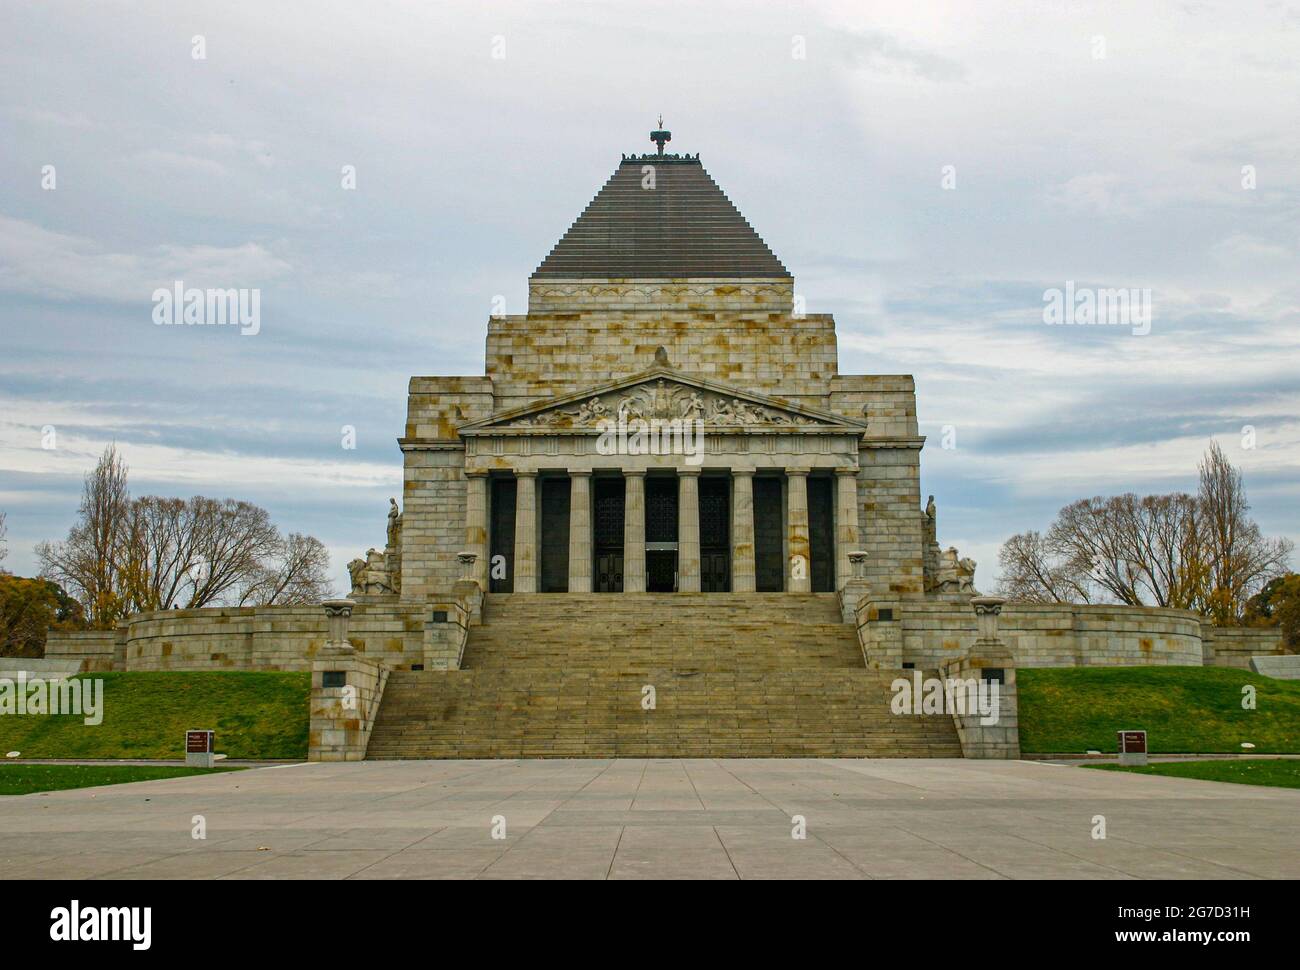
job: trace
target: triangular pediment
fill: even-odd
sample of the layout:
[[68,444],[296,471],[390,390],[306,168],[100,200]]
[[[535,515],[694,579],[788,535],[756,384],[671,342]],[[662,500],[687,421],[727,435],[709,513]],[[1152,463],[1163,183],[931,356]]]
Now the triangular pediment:
[[619,381],[589,387],[579,392],[499,412],[486,419],[461,427],[461,435],[495,434],[501,432],[557,432],[599,433],[611,422],[701,420],[706,428],[722,431],[836,431],[861,435],[866,429],[865,424],[841,416],[679,372],[664,365]]

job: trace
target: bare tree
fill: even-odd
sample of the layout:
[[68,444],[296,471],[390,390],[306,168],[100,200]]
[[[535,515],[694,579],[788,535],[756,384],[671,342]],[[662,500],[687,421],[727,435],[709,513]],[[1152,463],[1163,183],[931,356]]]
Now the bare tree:
[[126,490],[126,470],[111,447],[88,478],[79,518],[64,543],[43,543],[38,549],[43,575],[59,581],[84,605],[94,628],[106,629],[131,612],[200,607],[233,602],[263,605],[317,601],[329,595],[328,554],[317,538],[296,534],[283,538],[264,509],[249,503],[196,496],[188,500],[148,495],[131,501]]
[[288,537],[279,540],[270,564],[251,576],[240,593],[238,605],[296,605],[317,603],[333,595],[333,583],[329,575],[329,555],[323,544],[317,538],[293,532]]
[[6,520],[6,513],[0,510],[0,575],[5,572],[4,568],[2,564],[8,553],[6,538],[7,533]]
[[1001,577],[1000,590],[1004,596],[1017,601],[1043,603],[1068,602],[1090,603],[1095,595],[1092,584],[1087,576],[1066,568],[1059,560],[1043,535],[1036,530],[1012,536],[1000,549],[999,562]]
[[1248,518],[1249,509],[1241,473],[1227,459],[1217,442],[1213,442],[1200,465],[1200,503],[1203,511],[1208,592],[1205,611],[1216,623],[1229,624],[1241,621],[1248,600],[1272,579],[1285,573],[1293,546],[1285,539],[1265,539],[1256,523]]
[[127,483],[127,467],[111,444],[85,479],[78,520],[63,543],[40,543],[36,549],[42,575],[59,583],[82,603],[93,629],[111,629],[125,613],[127,605],[122,595],[120,565],[123,561],[123,546],[131,505]]
[[1106,602],[1197,610],[1219,623],[1240,623],[1247,600],[1272,578],[1284,572],[1292,549],[1289,540],[1265,540],[1256,524],[1248,519],[1241,474],[1229,464],[1218,446],[1213,444],[1201,466],[1201,487],[1197,497],[1182,493],[1139,497],[1131,493],[1079,500],[1061,509],[1045,536],[1034,532],[1018,534],[1004,544],[999,555],[1002,576],[1000,588],[1008,597],[1033,602]]

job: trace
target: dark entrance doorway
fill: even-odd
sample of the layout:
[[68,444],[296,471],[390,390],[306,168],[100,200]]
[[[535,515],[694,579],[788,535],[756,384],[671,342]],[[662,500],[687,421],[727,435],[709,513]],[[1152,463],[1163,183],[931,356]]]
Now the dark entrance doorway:
[[675,476],[646,476],[646,556],[647,592],[671,592],[676,590],[678,534],[678,484]]
[[623,567],[625,500],[625,480],[621,477],[597,477],[593,479],[595,579],[594,588],[596,592],[623,592]]
[[756,590],[760,592],[779,592],[784,590],[783,548],[784,526],[782,483],[781,478],[756,476],[753,480],[754,540],[756,579]]
[[816,592],[834,592],[834,539],[832,478],[823,476],[810,476],[807,480],[809,523],[811,591]]
[[701,592],[730,592],[730,479],[721,477],[701,477],[699,485],[701,564]]
[[489,561],[489,590],[495,593],[513,593],[513,562],[515,538],[515,521],[517,482],[514,478],[492,478],[491,483],[491,502]]
[[570,480],[566,477],[544,477],[539,479],[541,494],[540,510],[541,514],[541,529],[539,583],[539,592],[568,592],[569,552]]

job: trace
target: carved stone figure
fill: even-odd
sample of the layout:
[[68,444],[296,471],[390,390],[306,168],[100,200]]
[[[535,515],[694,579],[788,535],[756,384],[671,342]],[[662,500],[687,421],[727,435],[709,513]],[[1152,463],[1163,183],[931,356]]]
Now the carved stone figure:
[[391,547],[397,547],[400,537],[401,514],[395,498],[390,498],[390,508],[388,512],[387,537],[387,544]]
[[942,592],[975,592],[973,581],[976,567],[975,561],[969,558],[960,558],[956,547],[950,547],[942,553],[938,570],[936,588]]
[[934,497],[931,493],[928,498],[925,512],[928,519],[932,522],[936,520],[937,511]]
[[364,589],[365,579],[364,575],[367,565],[366,560],[357,558],[350,561],[347,566],[351,582],[351,592],[354,594],[364,593]]

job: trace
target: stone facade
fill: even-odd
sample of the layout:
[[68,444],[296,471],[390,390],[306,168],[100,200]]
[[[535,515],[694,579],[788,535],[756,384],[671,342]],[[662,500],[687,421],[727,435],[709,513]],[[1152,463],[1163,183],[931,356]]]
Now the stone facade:
[[[885,672],[911,667],[964,675],[997,666],[1014,703],[1015,667],[1105,664],[1220,664],[1248,668],[1252,656],[1282,653],[1276,632],[1210,629],[1191,614],[1171,610],[1009,604],[1002,613],[1000,640],[982,642],[973,610],[976,564],[941,546],[935,500],[922,503],[915,383],[909,375],[841,375],[833,317],[804,311],[790,275],[692,157],[650,156],[625,161],[531,278],[527,313],[489,318],[482,376],[413,376],[400,446],[404,466],[402,500],[390,507],[385,542],[349,563],[353,586],[346,648],[331,642],[318,606],[174,611],[133,616],[112,634],[51,634],[46,654],[93,670],[312,669],[314,758],[361,758],[388,671],[456,672],[484,619],[485,594],[615,596],[623,611],[647,594],[821,596],[847,625],[836,634],[857,640],[866,669]],[[975,757],[1016,757],[1014,710],[1000,729],[958,722],[962,747]],[[361,692],[365,713],[341,709],[323,674]]]

